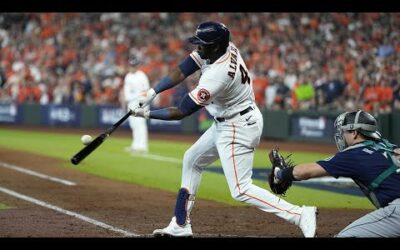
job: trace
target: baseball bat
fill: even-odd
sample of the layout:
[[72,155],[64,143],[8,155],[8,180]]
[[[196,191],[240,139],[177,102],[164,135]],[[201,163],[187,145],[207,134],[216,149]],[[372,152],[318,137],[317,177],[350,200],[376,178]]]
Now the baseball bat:
[[125,114],[122,118],[98,136],[91,142],[87,145],[71,158],[71,160],[72,164],[77,165],[103,143],[120,125],[132,114],[132,110],[129,110],[129,112]]

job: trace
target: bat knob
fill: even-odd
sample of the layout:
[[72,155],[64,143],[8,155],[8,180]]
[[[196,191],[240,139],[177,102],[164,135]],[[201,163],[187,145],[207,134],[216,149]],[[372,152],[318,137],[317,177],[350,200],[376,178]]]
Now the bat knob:
[[75,157],[71,158],[71,160],[72,164],[77,165],[80,161]]

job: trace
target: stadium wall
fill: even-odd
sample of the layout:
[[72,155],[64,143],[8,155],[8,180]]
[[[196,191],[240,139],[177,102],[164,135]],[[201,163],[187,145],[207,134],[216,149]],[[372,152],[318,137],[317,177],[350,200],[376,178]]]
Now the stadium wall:
[[[126,111],[117,106],[101,105],[96,106],[80,105],[50,105],[28,104],[19,105],[12,103],[0,103],[0,124],[20,124],[41,126],[60,127],[105,128],[113,124],[123,116]],[[279,110],[270,110],[264,109],[262,112],[264,116],[264,121],[263,138],[293,141],[329,143],[334,143],[333,134],[333,124],[336,117],[340,112],[295,111]],[[212,124],[213,120],[203,108],[191,116],[179,121],[170,121],[148,120],[149,131],[157,131],[181,133],[189,134],[194,133],[202,133]],[[377,115],[380,130],[383,136],[396,144],[400,145],[400,134],[396,133],[400,127],[400,111],[394,111],[394,113]],[[127,121],[121,127],[121,129],[130,129]]]

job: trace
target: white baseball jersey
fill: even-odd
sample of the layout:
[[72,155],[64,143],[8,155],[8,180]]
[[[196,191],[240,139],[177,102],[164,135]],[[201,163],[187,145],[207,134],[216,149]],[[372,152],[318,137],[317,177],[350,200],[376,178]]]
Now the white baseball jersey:
[[[138,96],[142,91],[146,91],[150,88],[149,79],[143,71],[138,70],[135,72],[130,72],[125,76],[124,83],[124,88],[123,88],[125,100],[127,101],[128,108],[134,109],[138,102]],[[129,119],[129,124],[132,131],[132,135],[133,139],[130,147],[130,151],[135,152],[148,152],[148,137],[147,124],[145,119],[140,117],[135,117],[131,116],[127,119]]]
[[190,55],[201,69],[201,77],[198,85],[190,94],[190,96],[195,103],[199,105],[206,106],[206,108],[211,115],[215,117],[220,117],[229,118],[244,110],[255,103],[255,98],[252,85],[252,81],[245,64],[238,50],[233,43],[230,43],[225,54],[212,64],[207,64],[207,60],[203,60],[195,50]]

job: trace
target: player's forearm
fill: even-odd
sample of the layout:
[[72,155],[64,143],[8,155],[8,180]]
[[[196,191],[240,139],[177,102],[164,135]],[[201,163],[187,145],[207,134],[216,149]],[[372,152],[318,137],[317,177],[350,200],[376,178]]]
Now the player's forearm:
[[153,86],[154,91],[158,94],[166,90],[174,87],[184,80],[186,77],[179,68],[174,69],[169,75],[165,77],[154,87]]
[[190,98],[188,94],[182,99],[182,100],[179,106],[180,107],[172,107],[161,109],[150,111],[146,111],[142,108],[137,108],[133,111],[133,115],[137,117],[143,117],[147,119],[171,120],[180,120],[187,116],[191,115],[192,114],[203,107],[203,106],[198,105]]
[[319,164],[315,163],[303,163],[305,164],[300,164],[294,167],[293,171],[293,175],[296,180],[306,180],[312,178],[327,176],[328,174]]
[[313,178],[325,176],[328,176],[328,174],[319,164],[315,163],[304,163],[306,164],[301,164],[297,165],[294,167],[290,167],[283,169],[279,170],[276,174],[277,179],[284,181],[296,181],[307,180]]
[[171,107],[167,108],[150,111],[148,115],[148,116],[151,119],[166,120],[180,120],[187,116],[186,114],[185,114],[180,110],[176,107]]

